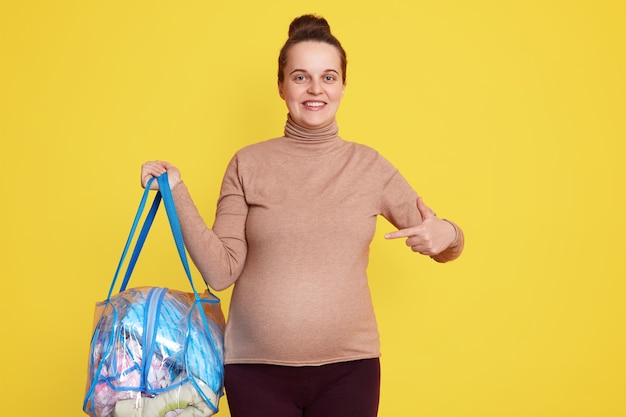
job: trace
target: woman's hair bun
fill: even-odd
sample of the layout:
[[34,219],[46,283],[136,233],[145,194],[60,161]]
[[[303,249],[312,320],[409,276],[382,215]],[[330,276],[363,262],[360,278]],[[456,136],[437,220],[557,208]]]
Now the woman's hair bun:
[[290,38],[300,32],[310,32],[321,31],[326,33],[331,34],[330,26],[325,18],[311,14],[307,14],[296,18],[292,21],[290,25],[288,34]]

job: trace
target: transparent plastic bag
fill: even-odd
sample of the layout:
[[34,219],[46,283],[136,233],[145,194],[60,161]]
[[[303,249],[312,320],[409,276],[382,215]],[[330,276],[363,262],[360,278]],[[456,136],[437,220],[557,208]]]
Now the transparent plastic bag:
[[[146,202],[150,186],[146,188],[106,300],[97,303],[88,362],[87,387],[82,409],[92,417],[169,417],[174,416],[207,417],[217,413],[219,400],[223,393],[223,338],[225,323],[219,299],[207,289],[201,297],[194,288],[172,199],[165,174],[157,179],[167,190],[158,193],[146,218],[118,294],[111,295]],[[157,287],[142,287],[125,289],[160,202],[162,196],[179,253],[193,292],[187,292]]]
[[[94,330],[89,361],[88,389],[84,411],[95,417],[115,416],[119,417],[140,415],[153,416],[146,412],[148,408],[155,409],[160,417],[169,411],[194,408],[196,412],[193,416],[209,416],[217,412],[223,384],[223,336],[224,320],[218,299],[208,291],[197,301],[194,294],[159,287],[141,287],[127,290],[97,305],[100,315]],[[128,414],[123,410],[138,410],[144,408],[144,414]]]

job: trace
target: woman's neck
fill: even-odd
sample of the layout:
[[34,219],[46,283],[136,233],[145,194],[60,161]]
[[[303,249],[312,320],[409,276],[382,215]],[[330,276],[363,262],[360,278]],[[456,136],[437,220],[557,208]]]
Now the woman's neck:
[[331,139],[337,137],[338,133],[338,127],[335,119],[334,121],[327,126],[322,128],[316,129],[307,128],[299,125],[294,121],[290,114],[288,114],[287,121],[285,126],[284,135],[289,138],[301,140],[314,141],[321,141]]

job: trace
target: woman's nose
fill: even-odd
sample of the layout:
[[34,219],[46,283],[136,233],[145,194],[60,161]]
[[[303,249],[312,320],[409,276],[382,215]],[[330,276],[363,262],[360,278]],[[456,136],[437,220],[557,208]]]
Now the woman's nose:
[[308,92],[311,94],[317,94],[315,95],[322,93],[323,90],[321,86],[321,82],[319,81],[313,80],[309,85]]

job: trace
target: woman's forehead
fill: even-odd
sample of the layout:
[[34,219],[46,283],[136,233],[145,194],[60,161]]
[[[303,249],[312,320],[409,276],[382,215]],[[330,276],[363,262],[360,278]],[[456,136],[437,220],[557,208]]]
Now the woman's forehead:
[[288,51],[287,67],[291,73],[294,69],[311,70],[334,70],[341,73],[341,61],[340,54],[336,47],[327,43],[323,42],[306,41],[295,44]]

